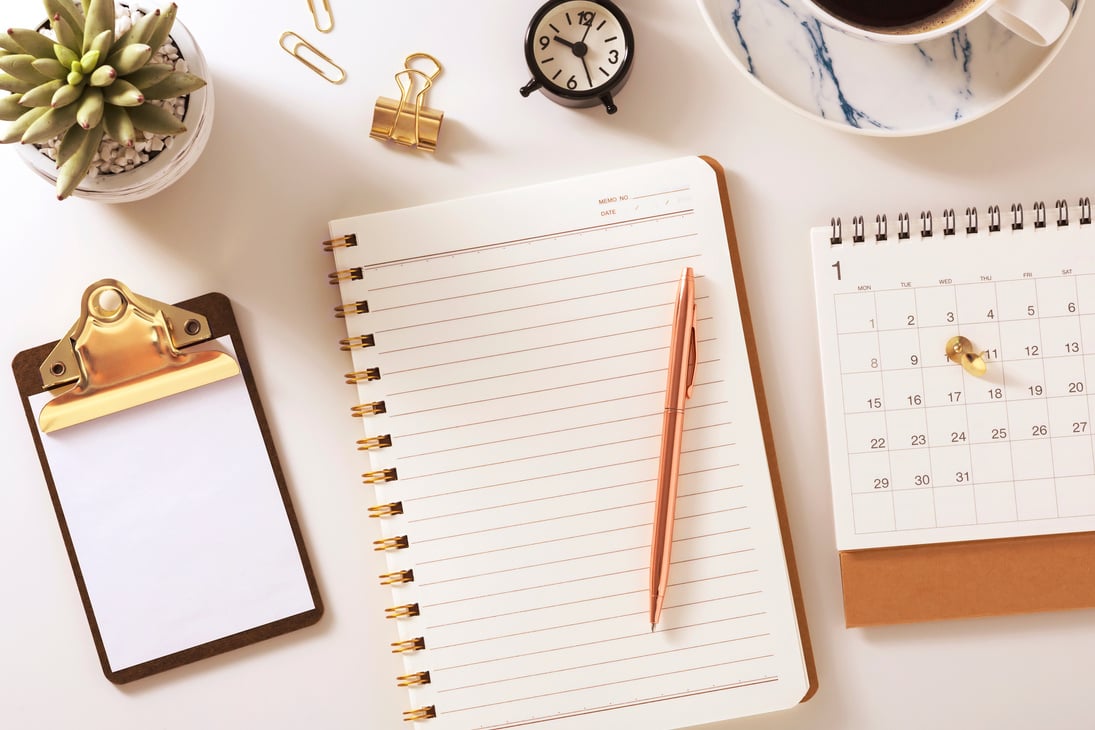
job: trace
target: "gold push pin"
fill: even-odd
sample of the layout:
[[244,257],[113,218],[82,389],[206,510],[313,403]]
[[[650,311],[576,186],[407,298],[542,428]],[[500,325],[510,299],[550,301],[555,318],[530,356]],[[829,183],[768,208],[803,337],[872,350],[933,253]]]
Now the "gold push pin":
[[974,376],[981,377],[985,375],[987,367],[981,353],[976,350],[970,340],[962,336],[954,336],[947,341],[946,348],[947,357],[953,362],[960,364],[965,371]]

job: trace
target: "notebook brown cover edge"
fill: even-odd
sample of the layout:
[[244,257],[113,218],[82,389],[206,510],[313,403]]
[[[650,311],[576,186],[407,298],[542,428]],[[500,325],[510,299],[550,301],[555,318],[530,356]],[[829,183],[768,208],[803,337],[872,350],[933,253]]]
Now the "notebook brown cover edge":
[[1095,531],[870,549],[839,552],[846,627],[850,628],[975,617],[1032,613],[1095,607]]
[[773,495],[783,544],[808,680],[808,690],[798,702],[806,702],[816,693],[818,686],[816,668],[792,541],[784,494],[778,468],[774,443],[763,386],[760,366],[747,298],[732,213],[728,187],[724,170],[718,161],[710,157],[701,155],[700,159],[710,166],[714,172],[723,210],[723,217],[733,276],[741,314],[742,326],[746,343],[762,434],[771,477]]
[[23,407],[47,485],[51,500],[103,673],[114,684],[123,684],[315,624],[323,616],[324,608],[317,581],[306,550],[302,532],[292,504],[284,474],[273,445],[272,434],[260,401],[241,335],[228,298],[221,293],[210,293],[180,302],[175,305],[207,316],[214,338],[230,335],[282,498],[314,605],[313,609],[117,671],[111,669],[79,563],[44,450],[37,424],[28,397],[42,391],[39,367],[58,342],[54,341],[19,352],[13,359],[12,368]]

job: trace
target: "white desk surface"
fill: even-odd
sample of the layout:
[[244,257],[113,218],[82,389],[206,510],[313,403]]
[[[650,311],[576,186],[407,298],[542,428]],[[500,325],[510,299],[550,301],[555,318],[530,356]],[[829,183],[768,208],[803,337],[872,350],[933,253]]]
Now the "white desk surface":
[[[374,578],[384,570],[365,511],[372,499],[359,480],[358,423],[346,416],[352,393],[340,380],[347,361],[335,344],[342,324],[330,315],[338,294],[325,282],[332,260],[319,249],[328,219],[463,196],[687,154],[712,154],[726,167],[820,684],[813,700],[785,712],[724,723],[724,730],[1092,727],[1095,611],[1079,611],[846,631],[830,502],[807,229],[832,216],[1048,200],[1094,194],[1095,147],[1090,132],[1095,112],[1095,19],[1090,8],[1049,70],[1015,100],[986,117],[949,131],[918,138],[877,139],[836,131],[789,110],[742,77],[718,47],[692,0],[625,2],[641,46],[617,115],[562,108],[538,94],[523,100],[516,91],[529,79],[520,44],[538,0],[502,3],[332,2],[338,26],[330,36],[314,32],[305,0],[234,3],[181,0],[180,16],[202,44],[215,83],[216,120],[210,145],[189,175],[157,198],[115,207],[73,199],[60,204],[11,149],[0,149],[0,312],[0,353],[7,362],[18,351],[61,336],[77,317],[81,291],[98,278],[113,277],[154,298],[172,302],[217,289],[233,300],[328,610],[317,626],[118,688],[103,678],[12,376],[0,394],[0,726],[11,728],[398,728],[406,697],[393,683],[398,660],[385,649],[394,629],[381,618],[389,597]],[[433,157],[368,139],[375,97],[396,95],[393,77],[407,54],[434,53],[446,66],[427,103],[446,112],[439,150]],[[277,47],[279,34],[294,28],[344,64],[350,76],[343,86],[327,85]],[[42,6],[34,0],[5,1],[4,24],[33,24]]]

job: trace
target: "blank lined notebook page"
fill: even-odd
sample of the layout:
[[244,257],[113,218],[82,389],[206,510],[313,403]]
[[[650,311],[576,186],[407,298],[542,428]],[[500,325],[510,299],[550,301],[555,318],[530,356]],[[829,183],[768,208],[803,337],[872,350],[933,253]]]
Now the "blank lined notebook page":
[[[405,649],[421,638],[424,648],[403,653],[411,683],[409,708],[430,715],[423,728],[587,727],[636,721],[647,727],[681,727],[793,706],[807,694],[809,683],[736,291],[716,173],[701,158],[687,158],[590,177],[331,222],[331,237],[355,236],[356,245],[336,248],[343,301],[359,312],[345,317],[352,348],[353,370],[373,379],[357,384],[360,404],[383,403],[363,419],[365,437],[389,444],[363,454],[362,471],[396,470],[396,479],[376,484],[378,503],[399,514],[378,520],[392,542],[393,606],[410,615],[396,620]],[[650,546],[672,312],[677,282],[686,265],[696,270],[698,359],[693,396],[687,405],[669,590],[656,632],[648,620]]]

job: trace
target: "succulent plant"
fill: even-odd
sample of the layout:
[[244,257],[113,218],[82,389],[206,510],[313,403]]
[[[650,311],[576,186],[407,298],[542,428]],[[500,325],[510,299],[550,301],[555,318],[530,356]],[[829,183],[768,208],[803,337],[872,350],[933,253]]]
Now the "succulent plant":
[[59,199],[67,198],[87,174],[105,133],[126,147],[132,147],[140,131],[161,135],[176,135],[186,128],[170,111],[148,101],[172,99],[203,87],[206,81],[192,74],[176,71],[172,65],[149,62],[169,37],[176,15],[176,4],[139,16],[128,31],[116,36],[115,0],[85,0],[82,5],[72,0],[43,0],[53,38],[34,30],[16,28],[0,33],[0,89],[11,93],[0,99],[0,120],[11,122],[0,136],[0,143],[41,144],[59,136],[56,150],[58,175],[56,187]]

